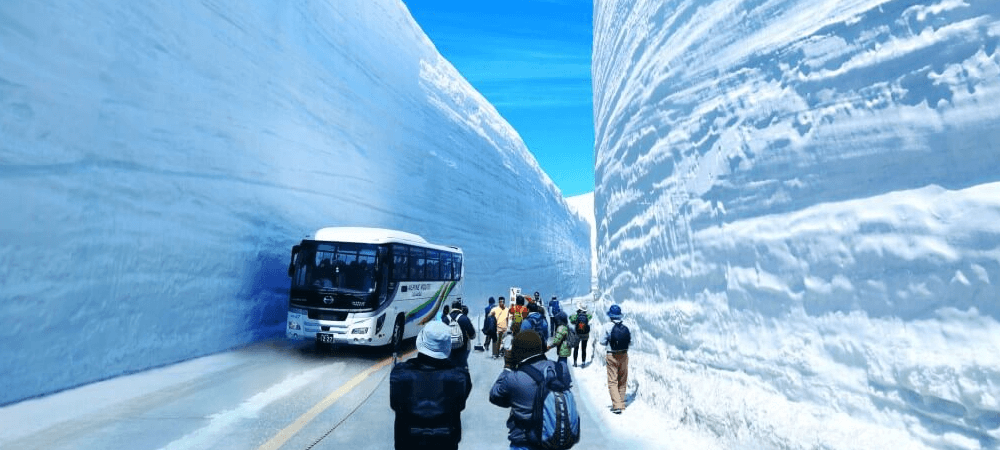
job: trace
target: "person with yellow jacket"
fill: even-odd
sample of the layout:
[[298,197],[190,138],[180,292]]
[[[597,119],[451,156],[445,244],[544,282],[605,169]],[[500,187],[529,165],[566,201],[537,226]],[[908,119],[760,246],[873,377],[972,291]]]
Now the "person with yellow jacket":
[[500,358],[500,352],[501,343],[505,334],[507,331],[509,315],[509,309],[506,308],[505,303],[505,299],[501,296],[498,300],[498,305],[490,311],[489,315],[495,317],[497,325],[496,332],[496,340],[493,341],[492,348],[492,358]]

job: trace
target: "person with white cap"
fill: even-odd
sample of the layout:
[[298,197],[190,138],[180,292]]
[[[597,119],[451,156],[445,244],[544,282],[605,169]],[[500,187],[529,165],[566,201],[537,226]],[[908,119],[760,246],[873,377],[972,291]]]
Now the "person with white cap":
[[578,350],[582,357],[581,365],[586,363],[587,351],[587,346],[589,338],[590,328],[589,323],[593,315],[587,312],[587,307],[582,302],[577,305],[577,312],[569,317],[569,323],[573,328],[579,339],[576,346],[573,347],[573,358],[574,360],[573,367],[577,367]]
[[463,310],[463,305],[460,300],[456,300],[452,305],[450,313],[444,316],[442,320],[450,329],[452,340],[452,346],[451,353],[449,357],[456,366],[468,367],[468,357],[470,353],[472,340],[476,334],[475,328],[468,316]]
[[604,331],[601,344],[607,346],[606,362],[608,386],[612,404],[612,412],[620,415],[625,408],[626,389],[628,374],[628,351],[631,341],[630,329],[622,323],[623,317],[622,311],[619,305],[612,304],[607,314],[611,322]]
[[416,357],[396,364],[390,373],[390,407],[395,412],[394,435],[395,449],[457,449],[460,441],[462,428],[460,414],[465,408],[467,399],[472,389],[471,377],[467,368],[457,367],[449,359],[452,347],[450,327],[439,321],[430,321],[417,336],[416,344],[418,353]]

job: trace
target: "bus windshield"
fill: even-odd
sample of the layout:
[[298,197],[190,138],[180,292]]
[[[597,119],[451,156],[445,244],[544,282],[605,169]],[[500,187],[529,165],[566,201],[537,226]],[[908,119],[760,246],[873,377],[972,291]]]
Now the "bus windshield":
[[375,291],[376,285],[377,245],[367,244],[327,242],[305,241],[296,257],[292,284],[294,288],[307,288],[336,291],[347,291],[355,293],[368,294]]

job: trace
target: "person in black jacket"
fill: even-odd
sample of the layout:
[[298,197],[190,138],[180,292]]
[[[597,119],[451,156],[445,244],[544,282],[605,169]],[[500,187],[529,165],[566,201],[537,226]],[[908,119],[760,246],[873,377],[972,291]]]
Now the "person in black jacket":
[[457,449],[461,438],[461,415],[472,387],[471,377],[467,368],[457,367],[448,359],[451,349],[450,327],[439,321],[430,321],[419,334],[416,342],[418,353],[416,357],[396,364],[390,373],[390,408],[395,411],[394,440],[396,450],[437,449]]
[[483,332],[485,336],[483,344],[484,349],[488,349],[491,348],[491,343],[497,339],[496,332],[496,320],[494,316],[491,321],[490,311],[495,307],[496,303],[495,299],[493,297],[489,297],[488,301],[482,321],[483,327],[481,331]]
[[452,305],[450,313],[443,317],[443,323],[450,326],[452,321],[457,320],[458,324],[461,329],[462,341],[461,346],[456,348],[453,344],[449,358],[456,366],[463,367],[468,367],[468,357],[471,351],[472,341],[476,334],[475,328],[464,309],[460,301],[455,301]]

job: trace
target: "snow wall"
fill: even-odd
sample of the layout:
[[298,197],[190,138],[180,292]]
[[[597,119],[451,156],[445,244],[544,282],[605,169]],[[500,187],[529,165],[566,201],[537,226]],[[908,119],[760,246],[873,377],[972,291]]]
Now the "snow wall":
[[477,306],[515,286],[565,296],[589,293],[589,232],[587,223],[569,210],[560,193],[507,122],[442,58],[399,0],[138,2],[62,0],[0,3],[0,259],[0,372],[4,381],[0,404],[229,348],[283,332],[289,280],[286,271],[291,246],[323,226],[376,226],[418,233],[431,242],[463,247],[466,259],[465,301]]
[[593,72],[596,138],[596,212],[599,282],[603,306],[620,301],[641,335],[632,359],[641,397],[660,406],[682,422],[733,440],[733,448],[997,448],[1000,431],[1000,120],[1000,11],[995,0],[947,0],[924,2],[893,0],[814,1],[810,0],[596,0]]

